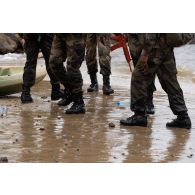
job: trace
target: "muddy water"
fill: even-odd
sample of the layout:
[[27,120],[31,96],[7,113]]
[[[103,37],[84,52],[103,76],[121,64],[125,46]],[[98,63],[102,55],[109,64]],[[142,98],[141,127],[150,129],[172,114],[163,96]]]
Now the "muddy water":
[[[166,128],[165,124],[174,117],[169,108],[166,94],[163,92],[158,81],[156,81],[157,91],[154,96],[154,101],[156,109],[156,114],[149,117],[149,124],[147,128],[143,127],[128,127],[120,126],[119,121],[121,118],[125,118],[132,114],[129,108],[129,90],[130,76],[128,68],[123,58],[119,57],[120,53],[113,53],[113,73],[111,79],[111,83],[116,93],[111,96],[104,96],[101,89],[102,83],[102,78],[98,74],[100,86],[99,93],[87,93],[86,89],[89,83],[89,78],[87,74],[85,62],[82,66],[82,70],[84,81],[84,94],[87,114],[79,115],[64,115],[64,108],[59,108],[56,103],[50,101],[50,85],[47,78],[38,85],[32,88],[32,92],[34,100],[33,104],[22,105],[19,98],[20,94],[15,94],[8,97],[0,98],[0,105],[9,107],[7,114],[4,118],[0,118],[0,157],[6,156],[10,162],[195,162],[195,92],[194,88],[195,84],[192,75],[179,74],[179,80],[183,89],[187,105],[193,125],[191,130],[179,129],[170,129]],[[123,106],[117,106],[116,102],[124,102]],[[114,123],[115,127],[108,127],[110,122]],[[10,63],[17,64],[12,59]],[[39,63],[44,63],[40,60]]]

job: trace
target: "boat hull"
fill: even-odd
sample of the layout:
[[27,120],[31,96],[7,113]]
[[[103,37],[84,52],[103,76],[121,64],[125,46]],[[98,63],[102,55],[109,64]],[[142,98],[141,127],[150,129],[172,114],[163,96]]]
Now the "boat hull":
[[[20,66],[2,66],[4,67],[0,67],[0,96],[3,96],[12,94],[17,93],[22,91],[23,77],[23,73],[24,67]],[[37,83],[43,80],[47,73],[44,65],[38,65],[36,71],[36,83]]]

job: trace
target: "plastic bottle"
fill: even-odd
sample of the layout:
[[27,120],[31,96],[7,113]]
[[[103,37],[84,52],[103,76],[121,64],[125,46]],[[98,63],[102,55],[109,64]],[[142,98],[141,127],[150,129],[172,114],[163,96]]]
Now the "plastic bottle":
[[7,106],[0,106],[0,117],[3,117],[7,115],[8,110]]
[[116,106],[121,107],[125,107],[130,105],[130,101],[128,99],[121,101],[117,101],[115,104]]

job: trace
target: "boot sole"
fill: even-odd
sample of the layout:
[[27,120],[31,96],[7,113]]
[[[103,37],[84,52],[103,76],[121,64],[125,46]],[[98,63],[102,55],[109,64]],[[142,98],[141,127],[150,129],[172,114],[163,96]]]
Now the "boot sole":
[[22,104],[26,104],[33,103],[33,101],[21,101]]
[[154,115],[156,113],[154,112],[146,112],[147,115]]
[[170,124],[170,126],[166,124],[166,127],[173,128],[178,128],[187,129],[191,129],[191,126],[171,126]]
[[147,127],[147,125],[138,125],[136,124],[132,125],[120,123],[120,125],[127,126],[134,126]]
[[120,125],[129,126],[138,126],[147,127],[147,124],[132,124],[124,123],[120,121]]
[[98,92],[98,89],[96,90],[87,89],[87,92]]
[[63,97],[60,97],[56,98],[51,98],[52,101],[56,101],[62,98]]
[[66,111],[65,114],[84,114],[85,112],[85,110],[78,112],[70,112]]
[[109,95],[114,94],[114,91],[110,93],[106,92],[103,92],[104,95]]

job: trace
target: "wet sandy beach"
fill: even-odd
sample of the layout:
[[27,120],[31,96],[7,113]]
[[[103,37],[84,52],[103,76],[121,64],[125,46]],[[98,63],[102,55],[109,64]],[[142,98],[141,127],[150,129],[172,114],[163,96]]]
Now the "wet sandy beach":
[[[195,81],[192,77],[181,74],[179,76],[179,81],[183,89],[186,102],[192,122],[192,130],[178,129],[170,129],[166,128],[166,122],[175,117],[168,106],[167,95],[162,90],[157,79],[156,81],[157,91],[154,96],[154,102],[156,110],[156,114],[149,117],[149,124],[147,128],[143,127],[128,127],[120,126],[119,121],[121,118],[125,118],[132,114],[129,108],[129,98],[130,94],[129,90],[130,76],[127,63],[123,60],[118,62],[112,66],[113,73],[111,77],[111,84],[115,91],[114,95],[106,96],[102,95],[102,76],[98,75],[100,89],[98,93],[86,93],[89,82],[89,77],[87,74],[85,61],[82,66],[82,71],[84,83],[84,93],[86,108],[86,114],[76,115],[64,115],[64,108],[59,108],[56,103],[50,101],[50,95],[51,91],[47,76],[44,81],[32,88],[32,93],[34,100],[33,104],[22,105],[20,101],[20,94],[15,94],[8,97],[0,98],[0,105],[9,107],[6,117],[0,118],[0,157],[7,157],[10,162],[110,162],[195,162],[195,93],[194,89]],[[114,123],[116,127],[109,127],[110,122]],[[123,105],[118,106],[116,102],[122,102]]]

